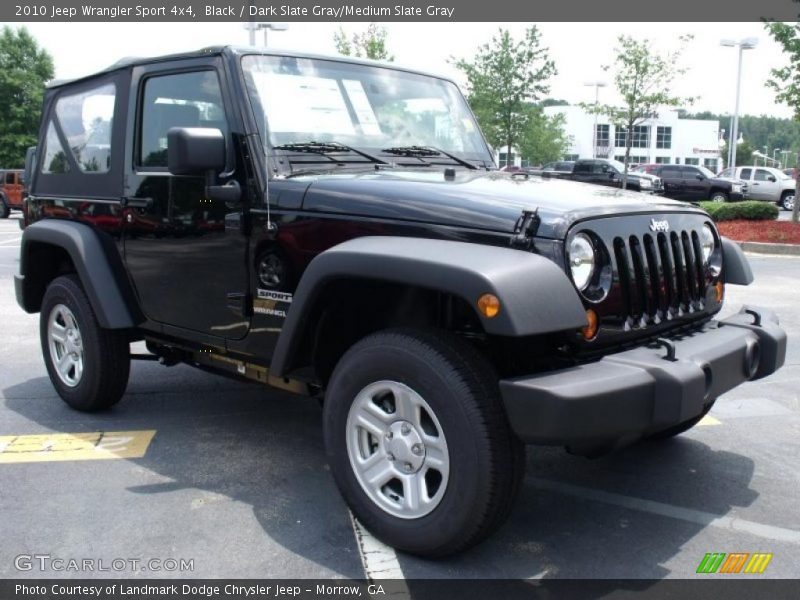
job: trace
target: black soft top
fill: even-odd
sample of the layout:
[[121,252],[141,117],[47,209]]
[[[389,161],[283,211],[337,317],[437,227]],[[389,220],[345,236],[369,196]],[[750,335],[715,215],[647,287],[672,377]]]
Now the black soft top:
[[250,54],[285,56],[301,58],[329,60],[369,66],[378,66],[391,69],[435,77],[452,81],[447,77],[414,69],[401,67],[391,63],[344,56],[334,56],[269,48],[241,47],[228,45],[207,47],[197,50],[153,57],[126,57],[121,59],[103,70],[77,78],[70,79],[54,80],[48,82],[46,88],[56,88],[91,79],[97,76],[125,69],[133,66],[144,65],[183,59],[199,58],[217,55],[240,56]]

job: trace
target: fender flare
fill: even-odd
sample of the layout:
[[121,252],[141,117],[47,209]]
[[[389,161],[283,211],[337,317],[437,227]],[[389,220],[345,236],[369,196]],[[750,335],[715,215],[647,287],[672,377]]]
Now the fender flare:
[[723,279],[725,283],[736,285],[748,285],[753,282],[754,277],[748,260],[741,248],[737,243],[725,237],[721,237],[723,260]]
[[108,329],[122,329],[132,327],[143,319],[131,287],[125,276],[124,266],[112,238],[96,231],[86,224],[64,220],[44,220],[32,224],[25,228],[22,236],[20,258],[20,274],[16,276],[17,301],[26,312],[38,312],[42,301],[35,289],[35,265],[31,263],[30,246],[36,242],[62,248],[70,257],[101,326]]
[[520,250],[455,241],[404,237],[360,237],[343,243],[320,253],[306,269],[300,281],[276,345],[270,370],[275,376],[284,376],[294,367],[293,360],[303,337],[306,333],[314,306],[329,283],[341,278],[357,278],[408,284],[449,293],[461,297],[473,308],[481,294],[492,293],[500,299],[501,309],[496,317],[489,319],[476,312],[486,332],[492,335],[518,337],[579,328],[587,324],[585,310],[576,290],[564,272],[550,260],[540,255]]

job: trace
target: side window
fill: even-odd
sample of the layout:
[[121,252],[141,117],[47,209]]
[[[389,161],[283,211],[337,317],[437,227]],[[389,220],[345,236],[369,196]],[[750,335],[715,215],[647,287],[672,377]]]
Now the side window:
[[662,169],[661,176],[662,178],[677,179],[681,177],[680,173],[680,169],[676,167],[665,167]]
[[754,179],[756,181],[767,181],[770,179],[768,179],[771,174],[767,171],[762,169],[756,169]]
[[751,178],[752,173],[752,169],[750,168],[743,168],[741,171],[740,178],[746,180],[750,180]]
[[696,177],[696,176],[700,174],[699,170],[692,167],[682,167],[682,179],[692,179]]
[[64,149],[56,132],[52,119],[48,126],[45,142],[45,148],[42,161],[41,172],[47,174],[61,174],[68,173],[70,169],[68,160]]
[[111,167],[111,136],[113,121],[115,94],[115,85],[106,84],[79,94],[63,96],[57,100],[55,113],[70,149],[81,171],[85,173],[107,173]]
[[150,77],[145,81],[139,134],[139,150],[136,163],[141,166],[160,167],[167,167],[167,133],[171,127],[196,127],[217,128],[227,135],[228,129],[224,111],[219,81],[215,71],[199,71]]
[[591,167],[590,163],[586,162],[579,162],[575,164],[573,172],[576,173],[591,173]]
[[5,183],[8,184],[15,184],[15,174],[12,172],[8,172],[6,175],[5,179]]

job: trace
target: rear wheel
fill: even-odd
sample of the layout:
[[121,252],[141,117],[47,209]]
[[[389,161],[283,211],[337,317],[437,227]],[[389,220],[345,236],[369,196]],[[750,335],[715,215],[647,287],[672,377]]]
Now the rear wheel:
[[101,328],[87,297],[77,277],[73,275],[57,277],[49,284],[43,300],[40,316],[40,334],[44,361],[51,381],[61,398],[74,409],[85,411],[95,411],[108,408],[120,400],[127,385],[130,365],[129,344],[126,332]]
[[524,448],[509,428],[499,395],[496,376],[490,365],[469,345],[448,333],[413,330],[389,330],[368,336],[348,350],[337,365],[329,383],[324,408],[324,428],[326,449],[336,483],[357,519],[384,542],[404,551],[425,556],[442,556],[458,552],[483,540],[502,524],[510,512],[524,471]]
[[0,219],[4,219],[8,217],[10,213],[10,210],[7,199],[4,195],[0,195]]
[[728,202],[728,194],[722,191],[714,191],[711,196],[711,201],[719,203]]
[[795,192],[787,191],[783,193],[781,199],[780,204],[783,209],[789,211],[793,210],[794,206],[795,198]]

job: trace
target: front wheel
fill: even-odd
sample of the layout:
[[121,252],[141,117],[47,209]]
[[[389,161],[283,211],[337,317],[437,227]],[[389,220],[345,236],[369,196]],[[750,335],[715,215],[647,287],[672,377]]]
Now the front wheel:
[[715,191],[711,197],[711,202],[722,203],[728,201],[728,194],[724,192],[720,191]]
[[783,209],[788,211],[792,211],[794,207],[795,197],[795,192],[786,192],[782,195],[780,204]]
[[330,380],[324,406],[324,430],[327,455],[339,489],[357,519],[386,544],[417,555],[436,557],[456,553],[481,541],[502,524],[510,512],[524,470],[524,448],[509,428],[499,395],[496,375],[490,365],[469,345],[449,333],[414,330],[388,330],[368,336],[349,349],[337,365]]
[[124,331],[102,329],[99,324],[89,301],[77,277],[73,275],[56,277],[48,286],[42,304],[40,316],[40,333],[43,356],[50,380],[61,398],[72,408],[83,411],[95,411],[108,408],[120,400],[127,385],[130,365],[129,342]]

